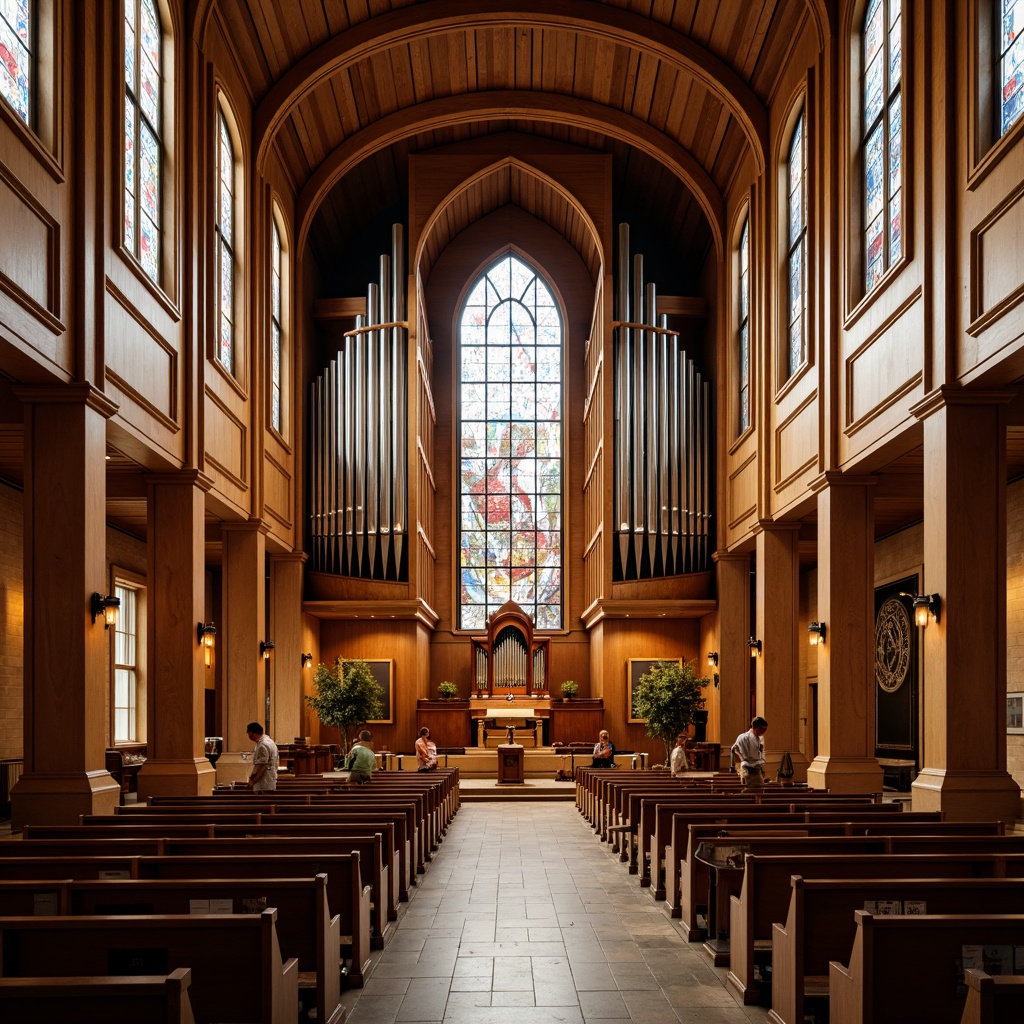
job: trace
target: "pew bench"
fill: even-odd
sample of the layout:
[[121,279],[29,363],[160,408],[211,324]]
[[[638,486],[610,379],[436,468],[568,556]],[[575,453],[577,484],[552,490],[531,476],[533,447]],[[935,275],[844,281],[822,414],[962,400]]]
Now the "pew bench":
[[138,1024],[145,1021],[154,1024],[196,1024],[188,991],[192,977],[191,970],[184,967],[164,976],[52,977],[0,978],[0,1019],[16,1022],[74,1021],[78,1024]]
[[[773,925],[771,960],[772,972],[770,1020],[775,1024],[803,1024],[808,999],[819,1004],[828,1001],[829,961],[848,962],[855,934],[855,910],[864,910],[866,902],[886,900],[906,913],[907,902],[926,914],[957,914],[1024,913],[1024,886],[1016,878],[805,878],[796,874],[790,878],[789,902],[784,921]],[[730,973],[729,982],[747,1003],[755,1001],[750,987],[739,989]]]
[[1024,976],[990,976],[983,971],[970,969],[965,972],[965,981],[968,990],[961,1024],[1015,1024],[1024,1019]]
[[859,909],[855,915],[855,937],[848,965],[834,960],[829,964],[830,1024],[904,1024],[908,1021],[926,1021],[930,1024],[959,1024],[965,1007],[967,990],[963,977],[957,983],[956,970],[964,945],[1024,945],[1024,915],[1003,914],[983,915],[922,915],[876,916]]
[[282,959],[276,933],[277,909],[269,908],[258,915],[154,915],[144,916],[16,917],[0,918],[4,976],[30,978],[74,976],[166,975],[182,967],[191,969],[192,982],[187,992],[197,1021],[272,1024],[298,1024],[298,961]]

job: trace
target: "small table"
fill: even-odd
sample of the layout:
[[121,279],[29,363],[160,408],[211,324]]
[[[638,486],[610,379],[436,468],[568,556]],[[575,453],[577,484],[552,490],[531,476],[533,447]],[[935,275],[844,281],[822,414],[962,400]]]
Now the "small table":
[[497,780],[499,784],[507,783],[520,784],[524,783],[524,747],[519,744],[503,744],[497,747],[498,761],[498,771]]

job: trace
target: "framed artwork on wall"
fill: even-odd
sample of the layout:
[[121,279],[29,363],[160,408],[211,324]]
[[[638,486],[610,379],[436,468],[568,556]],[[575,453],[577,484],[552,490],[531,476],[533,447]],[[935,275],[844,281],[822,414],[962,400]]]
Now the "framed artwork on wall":
[[1007,734],[1024,734],[1024,692],[1007,692]]
[[629,659],[627,663],[627,696],[628,722],[632,724],[643,723],[647,720],[638,716],[635,707],[634,695],[641,677],[654,667],[663,662],[680,665],[684,662],[682,658],[649,658],[647,659]]
[[370,720],[367,724],[391,724],[393,720],[393,667],[394,663],[393,659],[385,660],[365,660],[375,678],[381,690],[381,700],[383,707],[382,718]]

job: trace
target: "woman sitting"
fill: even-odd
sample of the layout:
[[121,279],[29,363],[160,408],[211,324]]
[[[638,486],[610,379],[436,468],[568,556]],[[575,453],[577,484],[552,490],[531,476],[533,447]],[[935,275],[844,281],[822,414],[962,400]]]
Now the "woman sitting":
[[610,768],[615,767],[614,760],[615,747],[611,741],[607,730],[601,730],[599,734],[599,740],[595,745],[593,751],[593,756],[592,767],[597,768]]

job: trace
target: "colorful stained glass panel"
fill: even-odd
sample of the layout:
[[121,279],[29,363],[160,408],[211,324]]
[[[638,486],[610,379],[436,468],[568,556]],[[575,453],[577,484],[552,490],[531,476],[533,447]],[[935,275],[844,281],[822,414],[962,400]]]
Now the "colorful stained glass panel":
[[[486,575],[461,575],[460,627],[477,628],[511,595],[538,622],[539,570],[561,564],[561,323],[550,289],[529,265],[511,254],[499,261],[472,287],[460,321],[460,444],[461,448],[460,551],[463,567],[487,567]],[[550,579],[542,616],[550,629],[560,624],[560,589],[550,590]]]
[[1000,134],[1005,134],[1020,117],[1024,109],[1024,0],[1002,0],[1000,56],[1000,77],[999,81],[1001,101]]

